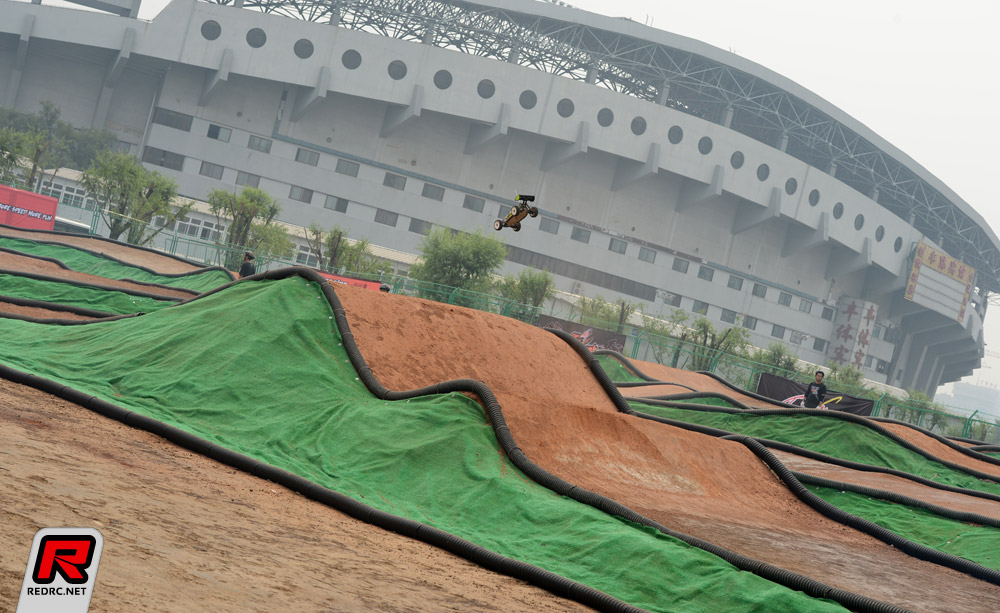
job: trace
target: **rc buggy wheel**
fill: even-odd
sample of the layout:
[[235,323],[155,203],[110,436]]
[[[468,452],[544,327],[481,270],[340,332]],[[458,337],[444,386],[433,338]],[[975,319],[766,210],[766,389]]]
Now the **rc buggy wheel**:
[[517,215],[519,211],[518,206],[513,206],[510,213],[512,215]]
[[521,223],[520,222],[516,222],[512,227],[515,232],[516,232],[520,231],[521,227]]
[[534,218],[535,216],[536,218],[539,213],[539,209],[536,207],[531,207],[528,212],[530,217]]
[[500,231],[503,227],[503,223],[502,221],[498,219],[499,220],[495,220],[493,226],[495,230]]

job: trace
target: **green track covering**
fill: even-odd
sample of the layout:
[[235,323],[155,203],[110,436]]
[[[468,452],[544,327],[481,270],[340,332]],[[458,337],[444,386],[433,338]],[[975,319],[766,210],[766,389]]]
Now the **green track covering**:
[[606,355],[597,355],[596,358],[601,366],[613,381],[618,382],[639,382],[644,380],[631,372],[618,360],[612,356]]
[[244,282],[195,301],[137,318],[75,326],[53,326],[0,318],[0,363],[63,383],[297,474],[384,511],[436,526],[501,554],[536,565],[606,592],[634,605],[654,611],[843,611],[836,603],[813,598],[736,569],[721,559],[648,528],[639,527],[552,492],[529,480],[508,463],[480,406],[459,393],[391,403],[374,398],[364,387],[346,356],[330,307],[316,284],[295,277],[279,281]]
[[634,402],[630,405],[637,411],[685,422],[703,425],[753,437],[783,442],[842,459],[899,470],[947,485],[976,490],[1000,495],[1000,483],[984,480],[927,458],[867,427],[832,417],[805,415],[757,415],[749,413],[726,413],[657,406]]
[[72,246],[38,242],[27,239],[7,237],[0,237],[0,247],[9,249],[36,256],[52,258],[60,261],[74,271],[82,272],[112,279],[125,279],[148,283],[155,283],[202,292],[208,291],[226,283],[232,282],[232,278],[222,270],[210,270],[198,271],[181,276],[171,276],[158,274],[133,266]]
[[842,492],[832,488],[805,484],[808,489],[830,503],[843,510],[866,519],[912,541],[943,552],[948,553],[996,570],[1000,570],[1000,529],[990,526],[974,525],[938,515],[932,511],[872,498],[853,492]]
[[8,296],[25,299],[30,299],[90,309],[118,315],[140,312],[151,312],[177,303],[177,301],[158,300],[153,298],[131,295],[123,292],[106,290],[99,288],[80,286],[70,283],[42,280],[0,273],[0,296]]

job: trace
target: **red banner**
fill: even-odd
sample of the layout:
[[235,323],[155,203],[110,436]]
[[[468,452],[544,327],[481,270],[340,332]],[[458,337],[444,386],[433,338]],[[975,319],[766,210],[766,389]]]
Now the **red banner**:
[[381,283],[377,281],[372,281],[350,278],[320,271],[316,271],[320,273],[319,274],[333,283],[336,283],[355,286],[373,290],[375,291],[379,291]]
[[16,189],[0,184],[0,224],[26,229],[53,230],[58,202],[56,198]]

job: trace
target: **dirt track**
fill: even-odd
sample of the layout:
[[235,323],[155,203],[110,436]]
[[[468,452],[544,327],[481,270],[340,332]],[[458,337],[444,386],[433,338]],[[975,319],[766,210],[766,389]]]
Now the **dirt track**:
[[[92,525],[101,529],[107,542],[92,610],[204,610],[575,610],[581,607],[519,582],[484,570],[438,550],[354,520],[265,481],[241,473],[37,391],[0,380],[0,520],[6,529],[0,535],[0,568],[0,610],[16,599],[32,534],[43,525]],[[1000,611],[1000,588],[910,557],[817,514],[790,495],[749,451],[739,445],[619,414],[580,359],[556,336],[506,318],[436,303],[337,286],[362,352],[378,378],[390,388],[405,389],[452,378],[469,377],[484,380],[498,396],[516,439],[530,458],[560,477],[617,500],[668,526],[839,587],[919,611]],[[155,269],[162,257],[134,250],[129,261]],[[684,376],[703,386],[705,377],[679,370],[670,381]],[[648,375],[661,376],[651,365],[642,364]]]

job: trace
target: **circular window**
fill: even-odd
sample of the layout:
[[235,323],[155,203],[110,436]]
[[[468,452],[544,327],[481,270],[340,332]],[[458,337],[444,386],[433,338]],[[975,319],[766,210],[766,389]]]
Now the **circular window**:
[[793,178],[789,178],[785,184],[785,190],[788,195],[793,195],[797,190],[797,181]]
[[266,43],[267,37],[265,32],[259,28],[251,28],[246,35],[246,40],[249,46],[253,48],[260,48]]
[[854,221],[854,226],[856,230],[861,230],[864,225],[864,218],[862,214],[858,214]]
[[299,39],[294,45],[293,50],[296,56],[302,59],[306,59],[312,56],[314,49],[313,43],[307,39]]
[[672,126],[668,132],[668,141],[672,144],[677,144],[681,142],[683,138],[683,129],[679,126]]
[[742,167],[745,161],[743,152],[737,151],[732,154],[730,161],[731,165],[733,169],[738,169]]
[[643,135],[647,128],[647,124],[646,120],[642,117],[636,117],[632,120],[630,128],[633,134],[638,135]]
[[844,206],[841,202],[837,202],[833,209],[833,215],[835,219],[839,219],[843,216],[844,210]]
[[597,116],[597,120],[599,124],[603,127],[607,127],[612,124],[614,119],[614,115],[612,111],[608,108],[603,108],[599,110]]
[[490,99],[495,93],[495,85],[490,79],[482,79],[477,86],[477,91],[479,96],[484,99]]
[[387,71],[390,77],[394,80],[401,80],[407,75],[407,66],[402,60],[395,60],[390,62],[387,68]]
[[438,89],[444,90],[452,86],[453,78],[450,72],[446,70],[438,70],[433,77],[433,82]]
[[531,109],[535,107],[537,103],[537,96],[534,91],[528,90],[524,90],[519,97],[519,103],[522,108],[526,109]]
[[221,26],[217,21],[211,20],[206,20],[201,27],[201,35],[207,40],[216,40],[221,34]]
[[362,57],[358,51],[351,49],[345,52],[342,56],[342,63],[347,69],[352,70],[356,69],[362,64]]
[[709,154],[713,147],[713,142],[709,137],[705,136],[700,139],[698,144],[698,148],[699,152],[705,155]]
[[566,98],[562,98],[557,104],[557,111],[560,116],[566,118],[570,117],[574,113],[575,109],[575,106],[571,99]]
[[769,168],[767,164],[761,164],[758,168],[756,173],[759,180],[764,182],[769,176],[769,172],[770,172]]
[[883,240],[885,234],[885,230],[883,226],[881,226],[881,225],[877,227],[875,234],[876,242],[881,242],[881,240]]
[[820,194],[816,188],[810,191],[808,198],[808,201],[811,206],[817,206],[819,202],[820,198]]
[[897,237],[897,238],[894,243],[894,251],[898,253],[902,248],[903,242],[901,237]]

